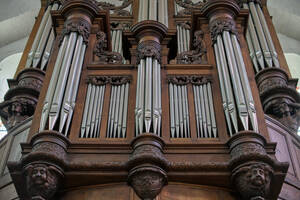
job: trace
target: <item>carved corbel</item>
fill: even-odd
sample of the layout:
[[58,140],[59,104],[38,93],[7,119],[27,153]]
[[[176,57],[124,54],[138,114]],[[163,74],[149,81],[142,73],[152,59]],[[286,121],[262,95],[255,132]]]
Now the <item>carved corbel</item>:
[[296,133],[300,125],[300,96],[296,89],[296,83],[295,79],[289,79],[289,78],[285,71],[279,68],[268,68],[263,70],[256,75],[256,79],[260,95],[261,100],[263,107],[265,113],[270,115],[292,130]]
[[132,141],[133,152],[129,159],[128,164],[129,169],[128,180],[128,185],[132,186],[137,195],[143,200],[153,200],[160,193],[162,189],[167,183],[167,175],[166,171],[168,163],[163,154],[162,149],[164,144],[162,140],[157,136],[153,134],[149,134],[145,133],[140,135]]
[[195,31],[194,35],[193,44],[194,50],[189,51],[180,53],[177,57],[177,64],[206,64],[207,62],[206,52],[207,52],[203,38],[204,34],[203,31],[199,30],[197,31]]
[[45,72],[36,68],[29,68],[21,71],[18,75],[16,79],[7,80],[10,88],[7,92],[4,97],[4,102],[0,103],[0,115],[4,124],[7,129],[9,129],[13,127],[20,122],[27,119],[33,115],[36,107],[40,91],[44,80]]
[[224,31],[227,31],[233,34],[235,34],[238,38],[238,33],[236,28],[236,24],[233,18],[224,16],[222,16],[220,17],[215,19],[209,24],[211,36],[213,43],[217,42],[217,38],[220,34],[221,36]]
[[104,32],[100,31],[96,34],[97,40],[94,49],[94,55],[96,56],[95,60],[101,64],[122,64],[122,61],[123,59],[120,53],[107,51],[107,44],[106,35]]
[[59,189],[63,180],[64,176],[64,169],[66,165],[67,155],[67,148],[70,143],[68,139],[60,133],[53,131],[45,131],[37,134],[32,137],[30,144],[32,148],[31,152],[23,157],[19,162],[9,162],[8,167],[12,178],[19,195],[21,199],[44,200],[49,200],[53,198]]
[[242,200],[260,200],[273,199],[280,191],[280,186],[278,191],[270,191],[271,188],[275,189],[270,185],[275,184],[279,186],[283,183],[285,174],[286,174],[288,167],[288,163],[280,163],[268,156],[266,150],[265,151],[266,142],[265,138],[261,135],[254,132],[248,131],[243,131],[233,136],[228,142],[231,158],[230,162],[231,176],[232,183],[240,195]]

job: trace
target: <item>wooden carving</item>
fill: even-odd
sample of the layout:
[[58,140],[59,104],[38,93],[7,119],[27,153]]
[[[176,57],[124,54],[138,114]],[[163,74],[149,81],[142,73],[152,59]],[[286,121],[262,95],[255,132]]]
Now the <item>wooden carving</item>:
[[225,31],[227,31],[238,36],[238,33],[236,28],[235,21],[231,18],[225,17],[221,17],[214,20],[210,23],[210,27],[211,37],[214,43],[217,41],[217,37],[223,33]]
[[120,53],[106,51],[107,45],[106,35],[104,32],[100,31],[99,31],[96,36],[97,37],[97,41],[94,48],[94,54],[97,58],[96,59],[97,62],[101,64],[121,64],[123,59]]
[[196,31],[195,31],[194,35],[193,44],[194,50],[189,51],[180,53],[177,57],[177,63],[180,64],[203,64],[207,63],[206,53],[207,53],[205,45],[203,39],[204,33],[200,30]]

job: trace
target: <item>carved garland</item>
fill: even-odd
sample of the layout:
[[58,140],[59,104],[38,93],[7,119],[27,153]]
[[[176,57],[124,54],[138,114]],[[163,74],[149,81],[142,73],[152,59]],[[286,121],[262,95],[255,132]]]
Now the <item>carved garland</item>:
[[106,51],[107,45],[106,35],[104,32],[100,31],[99,31],[96,36],[97,38],[96,44],[94,48],[94,55],[95,55],[99,58],[98,62],[101,64],[122,64],[122,59],[123,59],[120,53]]
[[211,37],[214,44],[217,40],[217,37],[223,33],[225,31],[227,31],[238,36],[238,34],[234,20],[230,18],[224,17],[222,18],[218,18],[210,23],[209,28],[210,26]]
[[95,85],[104,85],[110,83],[108,84],[115,85],[120,85],[124,84],[129,83],[131,82],[132,78],[131,76],[89,76],[86,82]]
[[151,57],[157,60],[158,60],[159,64],[161,61],[161,47],[159,43],[155,41],[151,40],[146,40],[148,41],[144,41],[138,44],[137,51],[138,52],[137,59],[137,64],[139,64],[141,59],[143,59],[147,57]]
[[178,85],[185,85],[190,83],[194,85],[200,85],[207,84],[209,81],[211,84],[212,80],[211,77],[207,77],[196,75],[171,75],[167,76],[168,83],[170,83]]
[[193,44],[194,50],[189,51],[180,53],[177,57],[177,64],[203,64],[207,63],[206,52],[207,52],[203,39],[204,33],[200,30],[196,31],[195,31],[194,35]]
[[83,37],[83,42],[87,44],[88,44],[88,40],[90,33],[90,25],[87,21],[80,19],[71,19],[73,20],[66,21],[64,25],[64,28],[62,32],[60,43],[60,45],[65,35],[69,35],[72,32],[76,32]]

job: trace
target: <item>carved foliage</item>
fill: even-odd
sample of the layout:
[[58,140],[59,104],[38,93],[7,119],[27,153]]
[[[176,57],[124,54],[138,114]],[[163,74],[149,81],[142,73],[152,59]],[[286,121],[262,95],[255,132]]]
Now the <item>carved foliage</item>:
[[88,44],[88,40],[90,33],[90,25],[87,21],[77,18],[79,19],[72,19],[65,22],[63,31],[62,32],[61,39],[61,43],[65,35],[68,35],[72,32],[76,32],[83,37],[83,41],[87,44]]
[[159,43],[155,41],[151,40],[147,40],[139,43],[137,49],[138,54],[137,57],[137,64],[139,64],[141,59],[143,59],[147,57],[151,57],[161,62],[161,47]]
[[98,58],[97,62],[98,61],[101,64],[121,64],[122,62],[122,55],[116,52],[112,52],[106,51],[107,47],[107,43],[106,36],[105,32],[99,31],[96,36],[97,38],[96,44],[94,48],[94,56],[95,54]]
[[31,164],[25,167],[24,174],[26,178],[27,190],[28,194],[30,195],[31,199],[36,199],[47,200],[52,198],[56,192],[59,186],[60,181],[59,181],[62,176],[63,176],[61,172],[55,167],[47,164],[42,164],[36,163],[38,164]]
[[218,35],[220,35],[225,31],[227,31],[238,36],[238,32],[237,32],[235,23],[233,19],[225,17],[221,17],[223,18],[218,18],[212,21],[209,25],[210,27],[211,37],[214,43],[218,40],[217,39]]
[[120,85],[124,84],[129,83],[131,82],[132,78],[131,76],[89,76],[87,80],[87,83],[90,83],[94,85],[104,85],[108,83],[110,83],[112,85]]
[[269,195],[270,189],[270,184],[274,173],[272,169],[269,165],[262,163],[256,162],[258,163],[250,163],[249,165],[245,165],[237,169],[232,175],[233,182],[238,191],[242,197],[242,198],[246,200],[259,199],[267,199],[265,198]]
[[196,31],[195,31],[194,35],[193,44],[194,50],[180,53],[177,57],[177,63],[180,64],[202,64],[207,63],[206,52],[207,52],[203,39],[204,33],[200,30]]

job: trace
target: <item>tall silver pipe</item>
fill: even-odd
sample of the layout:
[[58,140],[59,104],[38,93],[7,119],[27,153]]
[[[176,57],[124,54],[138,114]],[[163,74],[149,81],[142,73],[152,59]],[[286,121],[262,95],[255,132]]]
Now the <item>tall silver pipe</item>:
[[125,90],[125,84],[122,84],[121,87],[120,101],[118,118],[118,122],[117,127],[118,127],[117,129],[117,133],[118,137],[121,137],[122,122],[123,112],[124,100],[125,96],[124,98]]
[[175,134],[176,132],[175,137],[178,138],[179,136],[180,129],[179,114],[179,110],[178,95],[178,87],[175,83],[174,85],[174,100],[175,116],[175,130],[176,130]]
[[28,67],[30,67],[32,63],[36,50],[39,44],[40,40],[41,37],[45,26],[47,22],[49,17],[50,17],[50,12],[52,8],[52,6],[48,6],[48,7],[42,18],[41,22],[36,35],[30,51],[28,55],[27,61],[25,66]]
[[209,106],[209,110],[211,111],[209,111],[211,115],[212,126],[213,136],[215,139],[217,136],[217,127],[216,123],[215,114],[213,102],[212,91],[211,84],[209,81],[207,84],[208,94]]
[[257,60],[254,50],[253,46],[252,42],[253,43],[248,29],[247,28],[246,35],[246,39],[248,46],[251,59],[254,66],[255,72],[258,73],[259,71],[258,63]]
[[152,20],[156,20],[154,21],[158,20],[158,16],[157,11],[158,11],[157,6],[157,0],[149,0],[149,18],[147,19]]
[[162,24],[166,25],[167,28],[168,26],[168,0],[163,0],[164,5],[163,9],[164,7],[164,16],[163,14],[164,18],[164,23]]
[[220,64],[218,68],[219,71],[220,69],[219,73],[222,73],[224,82],[224,90],[226,95],[228,112],[230,117],[230,121],[232,124],[228,127],[233,127],[236,133],[237,131],[238,133],[238,128],[237,117],[236,108],[234,100],[232,88],[228,70],[228,65],[226,59],[225,51],[222,39],[223,38],[219,35],[217,38],[217,45],[215,46],[218,51],[219,58]]
[[103,90],[104,86],[102,85],[100,86],[99,87],[99,98],[97,99],[98,103],[97,102],[96,112],[95,127],[95,133],[97,138],[98,136],[99,128],[100,124],[99,123],[99,119],[100,121],[102,117],[101,115],[102,113],[100,112],[100,108],[103,103],[102,98],[103,94],[104,96],[103,92],[104,92]]
[[197,96],[196,87],[198,87],[194,85],[193,87],[194,99],[195,109],[196,123],[197,133],[197,137],[200,138],[200,125],[199,114],[199,110],[198,106],[199,108],[198,101],[199,103]]
[[64,99],[62,103],[61,113],[60,117],[59,132],[63,132],[62,131],[64,127],[71,109],[72,109],[71,101],[72,95],[74,88],[75,87],[74,82],[76,78],[76,74],[79,73],[80,75],[80,71],[78,71],[78,68],[81,68],[79,64],[81,53],[82,46],[83,42],[83,37],[80,35],[77,40],[75,49],[69,75],[64,96]]
[[260,44],[262,48],[265,60],[268,67],[272,67],[272,58],[271,53],[268,46],[263,30],[260,20],[258,16],[258,15],[254,2],[250,2],[249,4],[250,10],[251,15],[254,21],[254,24],[258,35],[259,41],[260,39]]
[[52,103],[50,108],[49,117],[49,130],[53,130],[54,127],[58,118],[59,112],[62,105],[62,100],[67,80],[73,54],[77,38],[77,33],[73,31],[70,35],[70,38],[67,47],[66,54],[65,54],[59,75],[58,81],[56,87],[54,94]]
[[122,128],[122,137],[125,138],[126,136],[127,120],[128,104],[129,88],[129,83],[126,83],[125,92],[124,99],[125,97],[124,102],[123,113]]
[[91,120],[90,133],[91,131],[90,137],[93,138],[95,137],[95,133],[94,129],[95,129],[96,118],[97,106],[99,102],[99,86],[96,85],[95,88],[95,98],[92,111]]
[[73,114],[73,113],[75,106],[76,99],[78,90],[79,84],[81,73],[83,63],[85,55],[86,45],[87,44],[83,44],[81,50],[80,58],[78,63],[79,67],[77,70],[76,75],[74,81],[74,86],[72,91],[71,100],[71,108],[66,125],[65,134],[67,134],[71,121]]
[[212,130],[211,115],[214,113],[210,113],[209,106],[209,101],[207,88],[207,84],[203,84],[203,88],[204,100],[205,110],[207,121],[208,137],[211,138],[212,136]]
[[187,123],[187,137],[190,137],[190,133],[189,118],[189,111],[188,102],[187,87],[188,86],[184,85],[184,90],[185,104],[186,115]]
[[52,48],[54,41],[55,37],[53,27],[52,29],[49,36],[45,50],[43,54],[41,65],[41,70],[45,70],[46,65],[50,57],[50,52]]
[[145,128],[146,132],[150,132],[150,130],[152,122],[152,59],[151,57],[147,57],[146,60],[146,67],[145,86],[145,115],[144,119],[145,123]]
[[43,105],[43,107],[41,119],[40,124],[40,131],[44,130],[45,128],[48,117],[49,112],[52,101],[52,99],[56,86],[60,70],[61,65],[69,42],[69,36],[65,36],[63,40],[62,44],[59,50],[55,64],[52,74],[48,89],[46,95]]
[[112,86],[112,103],[111,108],[112,106],[110,121],[110,137],[114,137],[113,134],[114,128],[113,126],[114,122],[114,118],[116,102],[117,91],[117,87],[116,86]]
[[91,121],[93,108],[95,100],[95,94],[96,86],[94,85],[92,85],[91,92],[91,96],[88,109],[86,124],[86,137],[90,138],[89,137],[91,136],[90,132],[91,126]]
[[89,107],[90,103],[91,93],[92,85],[90,82],[88,85],[86,97],[84,109],[83,116],[81,124],[81,138],[85,137],[86,124],[88,112]]
[[100,126],[102,117],[102,113],[104,101],[105,87],[106,87],[104,84],[102,87],[101,85],[102,93],[101,91],[101,96],[100,101],[101,99],[100,107],[100,111],[98,112],[100,112],[99,116],[99,120],[97,122],[98,131],[97,132],[97,137],[99,137],[100,133]]
[[271,52],[273,62],[275,67],[280,67],[278,59],[278,56],[275,48],[272,39],[269,29],[266,22],[265,17],[261,9],[260,5],[256,3],[256,6],[257,12],[261,22],[263,30],[265,34],[268,45]]
[[250,83],[249,82],[247,73],[245,69],[246,69],[245,64],[243,59],[241,50],[236,36],[235,35],[231,35],[232,43],[234,48],[235,54],[237,61],[239,74],[241,78],[243,88],[246,99],[248,112],[250,117],[251,123],[254,131],[258,131],[257,119],[256,114],[253,97],[251,91]]
[[153,61],[153,96],[152,94],[153,102],[153,111],[152,115],[153,121],[153,130],[154,134],[159,134],[158,131],[158,123],[160,114],[159,107],[159,88],[161,86],[157,84],[159,84],[158,79],[159,78],[158,75],[160,73],[159,69],[158,62],[155,58]]
[[161,66],[159,62],[158,65],[158,85],[157,83],[158,87],[158,104],[159,112],[158,127],[158,131],[157,131],[159,136],[161,136],[161,124],[162,116],[161,118],[162,114],[162,109],[161,94]]
[[231,75],[232,85],[234,90],[238,113],[239,113],[239,117],[242,123],[244,130],[248,130],[248,115],[245,97],[244,98],[244,94],[241,83],[240,78],[237,67],[236,59],[234,53],[232,44],[230,36],[230,34],[228,31],[224,31],[223,34],[223,38],[226,50],[227,60],[229,68],[229,71]]
[[[255,51],[255,55],[257,59],[261,69],[264,69],[265,67],[264,59],[262,51],[258,37],[254,26],[253,21],[251,14],[249,16],[248,24],[248,28],[250,36],[249,40],[250,39],[251,39],[253,43],[253,47]],[[249,9],[249,8],[248,4],[244,4],[244,8]]]
[[116,86],[117,88],[116,102],[115,105],[115,112],[114,116],[113,129],[114,138],[115,138],[119,137],[117,135],[118,122],[119,116],[120,106],[120,102],[121,86],[120,85]]
[[114,86],[111,86],[110,102],[108,117],[107,132],[107,137],[110,138],[112,134],[111,133],[112,131],[110,127],[111,121],[112,111],[112,109],[113,105],[112,107],[114,96]]
[[175,106],[174,101],[174,93],[173,89],[174,87],[172,83],[169,83],[169,88],[170,104],[170,121],[171,137],[174,138],[175,136],[175,119],[174,104]]

